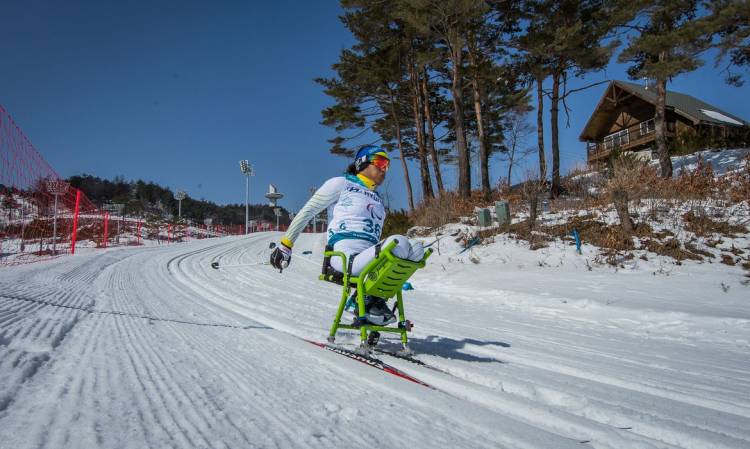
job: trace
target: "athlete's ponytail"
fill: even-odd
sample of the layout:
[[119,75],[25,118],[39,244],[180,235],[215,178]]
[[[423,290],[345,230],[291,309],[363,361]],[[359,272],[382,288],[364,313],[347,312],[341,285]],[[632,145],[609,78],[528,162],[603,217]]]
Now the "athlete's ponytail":
[[347,168],[345,173],[351,175],[355,175],[355,176],[359,173],[357,172],[355,163],[351,163]]

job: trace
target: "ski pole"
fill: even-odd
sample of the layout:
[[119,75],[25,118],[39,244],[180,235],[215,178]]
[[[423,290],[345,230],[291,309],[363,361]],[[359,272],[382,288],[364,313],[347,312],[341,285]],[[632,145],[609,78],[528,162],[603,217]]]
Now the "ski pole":
[[230,265],[220,266],[219,261],[215,261],[211,263],[211,267],[214,269],[225,268],[231,268],[246,267],[262,265],[267,265],[270,263],[266,262],[259,262],[247,264],[240,264]]
[[[440,242],[438,241],[446,236],[441,234],[434,240],[428,244],[422,247],[424,248],[428,248],[435,244],[435,243]],[[453,237],[457,236],[460,232],[461,231],[456,231],[448,235],[452,237]]]

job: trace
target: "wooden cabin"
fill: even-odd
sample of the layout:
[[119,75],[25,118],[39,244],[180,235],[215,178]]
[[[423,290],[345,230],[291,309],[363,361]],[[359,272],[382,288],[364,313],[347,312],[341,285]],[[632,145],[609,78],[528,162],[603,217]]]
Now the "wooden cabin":
[[[656,91],[654,87],[616,80],[611,81],[580,135],[580,141],[586,142],[587,161],[590,166],[598,166],[605,162],[614,150],[637,152],[644,159],[656,158],[655,131],[654,122],[656,98]],[[731,137],[739,135],[747,136],[748,123],[736,116],[689,95],[676,92],[668,91],[666,102],[667,140],[680,142],[692,136],[702,136],[706,142],[726,141]]]

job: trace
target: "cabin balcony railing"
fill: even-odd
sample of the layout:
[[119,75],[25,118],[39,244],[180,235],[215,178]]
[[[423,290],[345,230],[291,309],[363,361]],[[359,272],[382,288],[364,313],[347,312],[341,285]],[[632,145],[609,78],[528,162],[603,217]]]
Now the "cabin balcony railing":
[[[604,137],[602,140],[595,142],[587,142],[587,158],[589,162],[594,162],[606,158],[615,150],[625,151],[637,148],[655,141],[654,121],[651,119],[623,129]],[[667,137],[673,137],[674,133],[667,131]]]

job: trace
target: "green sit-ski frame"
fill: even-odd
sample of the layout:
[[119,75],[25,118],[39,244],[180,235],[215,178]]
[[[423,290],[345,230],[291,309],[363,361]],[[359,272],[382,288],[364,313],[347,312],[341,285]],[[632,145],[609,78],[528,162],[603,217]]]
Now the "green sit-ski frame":
[[[334,343],[336,334],[338,329],[351,329],[360,331],[362,348],[369,351],[368,338],[368,333],[373,331],[397,333],[401,335],[401,339],[404,349],[408,351],[407,342],[407,332],[411,330],[411,324],[405,317],[402,293],[402,286],[416,270],[424,267],[427,259],[432,253],[431,249],[426,250],[423,258],[417,262],[396,258],[391,251],[397,246],[398,241],[394,239],[370,262],[366,265],[358,276],[352,276],[348,273],[347,256],[343,253],[326,248],[323,271],[318,279],[336,283],[343,286],[342,296],[328,338],[328,343]],[[395,326],[381,326],[366,323],[364,299],[367,295],[383,298],[387,300],[395,296],[398,313],[398,321]],[[359,319],[353,325],[341,324],[341,318],[352,288],[356,288]],[[340,257],[342,261],[343,273],[335,272],[330,266],[330,257]]]

